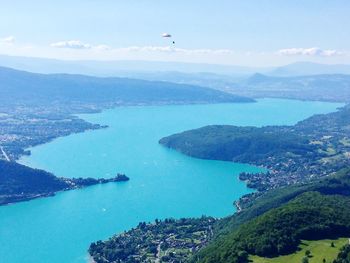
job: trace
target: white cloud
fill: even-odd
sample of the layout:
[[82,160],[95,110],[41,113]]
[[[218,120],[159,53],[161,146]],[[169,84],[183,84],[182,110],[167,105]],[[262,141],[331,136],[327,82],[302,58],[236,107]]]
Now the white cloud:
[[133,46],[129,47],[112,49],[115,51],[137,52],[158,52],[173,53],[194,54],[219,54],[217,55],[224,54],[233,54],[234,52],[233,50],[227,49],[189,49],[179,48],[171,46]]
[[134,46],[115,48],[111,48],[110,46],[102,44],[100,45],[93,45],[76,40],[71,40],[69,41],[64,41],[53,43],[49,46],[56,48],[82,49],[89,49],[99,51],[122,52],[135,52],[154,53],[158,52],[165,53],[179,53],[188,55],[195,54],[223,55],[234,54],[234,51],[229,49],[190,49],[180,48],[173,46]]
[[310,48],[294,48],[282,49],[277,52],[280,55],[295,56],[295,55],[314,56],[321,56],[328,57],[342,55],[342,52],[335,50],[327,50],[321,49],[317,47],[314,47]]
[[15,40],[15,37],[13,36],[6,36],[8,37],[0,38],[0,43],[9,44],[14,44]]
[[70,40],[68,41],[62,41],[50,44],[51,47],[58,48],[77,49],[92,49],[100,51],[110,50],[111,49],[109,46],[102,44],[98,45],[94,45],[87,43],[85,43],[79,40]]
[[97,50],[103,50],[101,51],[106,50],[110,50],[111,49],[108,45],[100,44],[102,45],[93,46],[91,47]]
[[85,43],[82,42],[78,40],[71,40],[67,41],[62,41],[54,43],[51,44],[52,47],[58,48],[62,48],[79,49],[88,49],[92,48],[92,45]]
[[79,40],[70,40],[66,41],[62,41],[50,44],[50,46],[56,48],[77,49],[81,49],[98,51],[102,52],[103,51],[107,51],[116,53],[121,52],[133,52],[154,53],[158,52],[165,53],[178,53],[190,55],[197,54],[220,55],[226,55],[235,54],[234,50],[228,49],[193,49],[179,48],[174,45],[162,46],[134,46],[114,48],[104,44],[94,45],[87,43],[85,43]]

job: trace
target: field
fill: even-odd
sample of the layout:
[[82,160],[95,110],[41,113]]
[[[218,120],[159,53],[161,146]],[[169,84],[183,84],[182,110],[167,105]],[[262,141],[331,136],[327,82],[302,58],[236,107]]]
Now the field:
[[[325,259],[327,263],[331,263],[337,256],[340,248],[349,242],[347,238],[340,238],[336,240],[328,240],[308,241],[304,240],[298,252],[288,255],[278,257],[274,258],[264,258],[256,256],[250,256],[251,262],[256,263],[301,263],[303,258],[305,257],[305,253],[308,249],[311,253],[309,257],[309,263],[320,263],[324,262],[323,259]],[[334,247],[331,246],[332,242],[334,243]]]

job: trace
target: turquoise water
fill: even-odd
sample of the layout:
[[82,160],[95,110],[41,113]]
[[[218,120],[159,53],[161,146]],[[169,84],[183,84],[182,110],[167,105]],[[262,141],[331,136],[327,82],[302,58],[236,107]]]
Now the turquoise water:
[[90,242],[109,237],[113,234],[131,228],[141,221],[152,221],[156,218],[199,216],[203,214],[220,217],[234,213],[233,200],[251,191],[236,176],[243,171],[259,171],[259,168],[247,165],[191,158],[160,146],[157,141],[162,137],[185,130],[211,124],[224,124],[247,125],[292,124],[316,113],[324,113],[333,111],[342,104],[269,99],[263,99],[254,104],[229,104],[174,106],[122,107],[95,114],[80,116],[91,122],[109,125],[110,128],[77,134],[57,139],[50,143],[32,148],[32,156],[21,159],[21,163],[53,172],[58,176],[75,177],[110,177],[121,171],[132,179],[125,183],[113,183],[60,193],[53,197],[39,199],[7,206],[0,207],[0,262],[13,263],[42,263],[87,262],[87,249]]

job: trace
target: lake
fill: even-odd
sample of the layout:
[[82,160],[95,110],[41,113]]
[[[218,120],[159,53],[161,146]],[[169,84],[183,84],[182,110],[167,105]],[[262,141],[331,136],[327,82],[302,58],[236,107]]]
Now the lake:
[[343,104],[273,99],[260,99],[257,103],[237,104],[120,107],[95,114],[80,115],[84,120],[109,126],[109,128],[86,132],[56,139],[49,143],[32,148],[32,155],[21,159],[20,162],[32,167],[45,169],[58,176],[73,177],[110,177],[123,172],[131,179],[127,182],[112,183],[59,193],[53,197],[39,199],[7,206],[0,207],[0,262],[13,263],[39,263],[86,262],[88,245],[94,241],[107,238],[112,235],[131,228],[141,221],[152,221],[157,218],[176,217],[195,217],[203,215],[221,217],[231,214],[235,211],[232,201],[252,191],[237,179],[240,172],[257,172],[263,169],[244,164],[195,159],[165,148],[157,143],[160,138],[175,133],[212,124],[255,125],[290,125],[317,113],[329,113]]

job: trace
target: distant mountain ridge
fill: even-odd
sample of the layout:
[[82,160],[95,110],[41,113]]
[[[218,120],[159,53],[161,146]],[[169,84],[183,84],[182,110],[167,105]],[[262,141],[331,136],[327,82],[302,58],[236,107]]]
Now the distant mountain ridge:
[[321,64],[309,62],[298,62],[279,67],[275,69],[268,73],[268,75],[275,76],[300,76],[310,75],[333,74],[350,74],[350,65],[342,64]]
[[176,72],[189,73],[209,73],[231,75],[249,75],[255,72],[267,73],[275,68],[266,68],[216,64],[196,63],[175,62],[161,61],[123,60],[104,61],[84,60],[62,60],[47,58],[27,57],[0,55],[0,66],[38,73],[47,73],[45,74],[59,73],[80,74],[96,76],[110,76],[114,77],[119,76],[126,76],[131,73],[137,73],[141,74],[152,73]]
[[237,84],[230,87],[229,92],[239,95],[257,98],[265,97],[276,98],[285,98],[290,99],[309,100],[329,101],[342,102],[350,102],[350,75],[342,74],[332,74],[310,75],[286,77],[270,76],[257,73],[249,78]]
[[74,74],[99,77],[110,77],[127,78],[151,81],[162,81],[186,85],[206,87],[236,95],[257,98],[265,97],[310,100],[345,102],[350,101],[349,77],[350,73],[350,65],[340,65],[321,64],[309,62],[298,62],[283,66],[262,68],[256,67],[245,67],[229,65],[219,65],[156,61],[68,61],[53,59],[41,58],[19,57],[0,55],[0,66],[26,71],[44,74]]
[[254,67],[234,65],[209,64],[203,63],[168,62],[164,61],[148,61],[126,60],[103,61],[83,60],[63,60],[47,58],[12,56],[6,55],[0,55],[0,66],[38,73],[47,73],[45,74],[58,73],[80,74],[96,76],[119,76],[123,77],[132,75],[150,77],[149,75],[153,76],[159,73],[161,75],[165,73],[184,73],[189,74],[206,73],[210,73],[229,76],[244,77],[258,73],[274,76],[297,76],[327,74],[350,74],[350,65],[344,64],[325,64],[309,62],[297,62],[281,66],[273,67]]
[[197,86],[156,81],[150,81],[122,78],[102,78],[80,75],[58,74],[41,74],[15,70],[8,68],[0,67],[0,101],[8,103],[10,101],[18,103],[21,102],[41,102],[43,103],[55,101],[62,102],[75,102],[102,103],[111,102],[119,104],[137,104],[141,103],[145,104],[154,103],[202,103],[225,102],[253,102],[252,99],[225,93],[220,91]]

